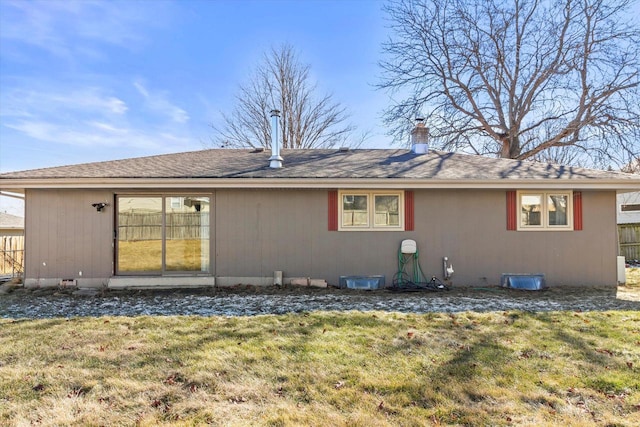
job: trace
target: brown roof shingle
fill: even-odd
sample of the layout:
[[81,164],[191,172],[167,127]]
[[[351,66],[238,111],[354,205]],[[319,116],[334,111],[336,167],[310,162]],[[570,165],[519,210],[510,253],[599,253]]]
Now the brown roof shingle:
[[24,218],[2,212],[0,212],[0,229],[24,229]]
[[257,152],[243,149],[211,149],[197,151],[39,169],[0,174],[0,179],[119,178],[238,178],[284,178],[365,179],[369,178],[449,180],[575,180],[590,179],[639,180],[638,175],[532,162],[435,151],[424,154],[415,154],[408,150],[394,149],[361,149],[342,151],[333,149],[283,150],[284,167],[280,169],[269,169],[270,151]]

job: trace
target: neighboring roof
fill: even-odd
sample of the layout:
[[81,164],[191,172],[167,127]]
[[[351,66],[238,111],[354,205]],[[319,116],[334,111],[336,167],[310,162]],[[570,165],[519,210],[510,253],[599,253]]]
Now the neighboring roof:
[[24,229],[24,218],[6,213],[0,212],[0,229]]
[[302,149],[281,151],[285,166],[280,169],[269,168],[270,151],[235,149],[211,149],[198,151],[14,172],[0,174],[0,187],[5,188],[26,188],[44,186],[82,184],[87,187],[140,184],[162,181],[192,185],[208,185],[243,186],[269,182],[270,186],[287,186],[293,183],[300,187],[313,183],[331,184],[346,182],[357,184],[361,182],[410,182],[434,185],[457,184],[462,187],[476,187],[482,183],[503,186],[521,182],[569,185],[609,182],[615,189],[621,186],[640,189],[640,177],[637,175],[531,162],[434,151],[424,154],[415,154],[408,150],[372,149],[360,149],[345,151],[333,149]]

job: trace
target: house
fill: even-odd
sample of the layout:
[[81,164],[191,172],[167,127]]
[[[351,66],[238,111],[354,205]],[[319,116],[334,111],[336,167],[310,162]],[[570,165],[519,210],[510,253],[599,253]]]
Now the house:
[[416,240],[423,272],[442,279],[444,256],[455,267],[454,286],[499,285],[502,273],[543,273],[549,286],[615,286],[617,278],[616,192],[640,191],[640,177],[630,174],[427,150],[419,141],[412,149],[339,149],[283,150],[215,149],[6,173],[0,176],[0,189],[26,194],[26,286],[47,286],[74,279],[79,286],[102,287],[274,284],[274,276],[316,278],[337,286],[341,276],[383,275],[389,286],[398,268],[398,248],[404,239]]
[[618,193],[617,200],[617,215],[619,248],[619,254],[625,257],[627,263],[637,265],[640,258],[640,192]]
[[9,236],[24,236],[24,218],[19,216],[8,214],[0,211],[0,237]]
[[19,216],[8,214],[4,212],[0,212],[0,278],[7,279],[20,275],[23,271],[24,251],[24,218]]
[[627,193],[622,193],[617,195],[617,224],[640,224],[640,192],[629,192]]

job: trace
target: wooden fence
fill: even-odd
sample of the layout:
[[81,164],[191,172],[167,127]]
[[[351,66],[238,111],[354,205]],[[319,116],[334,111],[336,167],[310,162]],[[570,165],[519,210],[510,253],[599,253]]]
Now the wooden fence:
[[640,260],[640,224],[619,224],[618,227],[619,243],[620,247],[619,250],[620,255],[625,256],[625,260]]
[[21,276],[24,270],[24,236],[2,236],[0,239],[0,275],[4,276],[9,275],[14,277]]
[[[156,213],[151,214],[145,213],[120,213],[118,216],[118,240],[123,241],[158,240],[162,238],[162,213]],[[200,239],[204,234],[208,236],[209,220],[209,212],[195,212],[193,213],[168,213],[165,215],[166,225],[166,240]]]

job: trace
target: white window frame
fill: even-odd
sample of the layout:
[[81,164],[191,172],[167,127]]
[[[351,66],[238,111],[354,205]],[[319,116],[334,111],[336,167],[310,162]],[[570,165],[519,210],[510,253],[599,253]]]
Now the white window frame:
[[[352,190],[338,190],[338,219],[339,223],[338,228],[339,231],[404,231],[405,227],[404,220],[404,191],[400,190],[361,190],[356,189]],[[375,226],[375,196],[397,196],[399,205],[398,208],[399,222],[399,226]],[[367,214],[368,218],[367,225],[352,226],[348,225],[343,225],[344,196],[367,196]]]
[[[517,229],[520,231],[573,231],[573,191],[568,190],[548,191],[538,191],[529,190],[525,191],[517,191]],[[542,195],[541,218],[541,225],[526,225],[522,223],[522,197],[529,195]],[[558,195],[567,197],[567,225],[548,225],[549,218],[548,199],[550,195]]]
[[181,197],[177,197],[171,196],[170,199],[171,197],[170,205],[171,209],[181,209],[183,206],[183,198]]

